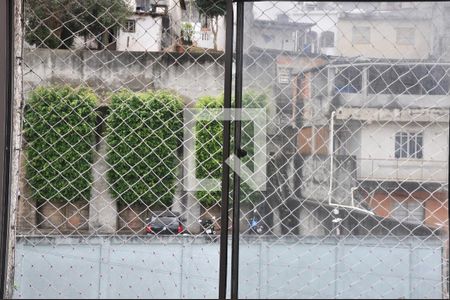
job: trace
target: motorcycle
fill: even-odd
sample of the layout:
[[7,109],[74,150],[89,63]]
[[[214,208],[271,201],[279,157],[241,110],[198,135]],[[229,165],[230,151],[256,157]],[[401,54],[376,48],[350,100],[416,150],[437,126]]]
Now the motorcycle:
[[256,216],[257,211],[255,209],[252,217],[249,222],[249,227],[250,233],[261,234],[264,232],[264,227],[262,223],[261,225],[261,220],[259,220]]
[[215,228],[214,225],[215,221],[215,217],[212,217],[212,221],[211,219],[204,219],[206,220],[199,219],[198,221],[202,227],[203,231],[201,232],[204,234],[216,234]]

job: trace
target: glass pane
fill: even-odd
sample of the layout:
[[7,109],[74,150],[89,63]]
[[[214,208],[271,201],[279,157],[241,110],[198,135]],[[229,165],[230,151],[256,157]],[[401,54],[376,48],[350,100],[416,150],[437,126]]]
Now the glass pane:
[[[254,154],[265,154],[267,162],[265,188],[255,191],[257,198],[244,197],[255,187],[248,183],[259,175],[243,176],[240,231],[239,298],[382,298],[443,297],[447,291],[442,285],[448,278],[440,271],[448,266],[448,258],[442,251],[448,247],[447,189],[448,157],[448,110],[450,106],[447,79],[449,54],[447,48],[432,48],[431,31],[441,37],[444,46],[450,41],[445,37],[443,5],[438,3],[338,2],[257,1],[245,4],[243,94],[259,95],[266,101],[268,114],[265,126],[256,128],[264,132],[266,144],[265,148],[256,143],[249,145]],[[423,278],[425,271],[435,283],[411,278]],[[328,36],[334,36],[333,43],[328,43]],[[427,286],[426,290],[415,288],[420,285]]]

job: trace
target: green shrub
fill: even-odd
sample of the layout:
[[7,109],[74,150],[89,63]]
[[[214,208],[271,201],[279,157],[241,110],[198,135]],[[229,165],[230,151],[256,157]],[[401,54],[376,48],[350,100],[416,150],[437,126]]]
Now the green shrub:
[[27,161],[26,168],[27,179],[32,191],[32,197],[39,202],[46,201],[65,201],[86,200],[90,199],[90,192],[92,181],[91,167],[93,158],[92,147],[94,140],[94,131],[96,120],[95,106],[97,101],[95,94],[90,89],[80,88],[76,89],[66,86],[56,86],[54,87],[39,87],[32,92],[28,101],[25,112],[24,125]]
[[[216,178],[221,179],[222,171],[223,126],[221,121],[217,121],[197,120],[195,129],[196,133],[196,176],[198,179],[207,178]],[[252,140],[254,124],[252,121],[242,121],[242,131],[241,146],[249,154],[241,160],[247,165],[253,171],[253,156],[255,152],[255,148]],[[253,91],[246,91],[243,96],[243,108],[260,108],[267,107],[267,97],[265,93],[260,93]],[[220,202],[221,198],[221,192],[198,191],[196,195],[201,204],[208,207]],[[215,97],[208,96],[198,99],[196,108],[223,108],[223,96]],[[241,200],[253,202],[261,200],[261,193],[253,190],[244,182],[242,182],[241,196]],[[231,148],[231,152],[234,148],[234,143],[232,139]],[[232,137],[235,132],[232,125],[231,131]]]
[[107,142],[109,146],[107,161],[111,167],[108,173],[108,179],[112,188],[112,194],[124,203],[134,203],[138,201],[150,205],[157,204],[170,205],[172,201],[175,187],[176,169],[178,162],[177,150],[180,146],[182,138],[182,112],[183,104],[180,98],[166,91],[139,93],[133,93],[129,91],[121,91],[112,95],[111,111],[107,119]]
[[[223,134],[223,127],[222,122],[211,120],[196,120],[195,131],[196,136],[195,143],[196,167],[196,178],[200,179],[207,178],[214,178],[221,179],[222,169],[222,156]],[[212,192],[204,191],[199,191],[195,193],[198,200],[203,206],[211,206],[217,203],[221,198],[221,192],[219,191]],[[199,99],[196,104],[196,108],[223,108],[223,96],[216,97],[206,96]]]

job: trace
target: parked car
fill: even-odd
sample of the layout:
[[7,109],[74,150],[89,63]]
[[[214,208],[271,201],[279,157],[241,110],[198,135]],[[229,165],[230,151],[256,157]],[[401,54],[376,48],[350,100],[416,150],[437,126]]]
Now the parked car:
[[148,222],[145,229],[147,234],[183,234],[185,231],[181,218],[177,215],[173,214],[168,214],[164,215],[156,215],[146,219],[147,223]]

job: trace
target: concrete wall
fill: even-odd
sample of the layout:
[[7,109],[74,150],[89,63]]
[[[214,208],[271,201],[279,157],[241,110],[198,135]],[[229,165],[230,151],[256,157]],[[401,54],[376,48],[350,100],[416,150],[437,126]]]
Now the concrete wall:
[[59,84],[86,85],[93,88],[97,92],[105,95],[100,99],[107,104],[108,100],[107,93],[126,88],[136,91],[152,89],[170,89],[185,97],[187,103],[204,95],[220,95],[223,91],[223,85],[224,59],[223,54],[203,54],[185,53],[181,54],[165,52],[130,52],[81,50],[77,51],[38,49],[26,49],[24,55],[24,82],[25,96],[32,89],[40,85]]
[[[44,238],[22,237],[17,240],[16,266],[14,298],[172,298],[218,298],[219,239],[184,237],[171,237],[153,238],[137,236],[118,238]],[[367,237],[354,237],[346,239],[298,237],[293,236],[284,238],[242,237],[240,244],[240,275],[239,298],[442,298],[442,244],[434,238],[394,238],[386,236],[382,239]]]

